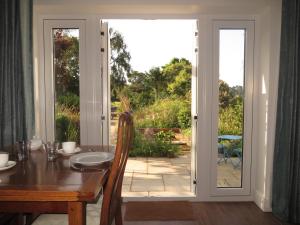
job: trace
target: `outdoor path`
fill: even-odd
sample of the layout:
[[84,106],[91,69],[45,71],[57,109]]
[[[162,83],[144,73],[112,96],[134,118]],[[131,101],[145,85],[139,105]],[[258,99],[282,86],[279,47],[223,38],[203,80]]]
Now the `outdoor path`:
[[[190,153],[186,153],[176,158],[163,158],[141,157],[129,157],[124,176],[122,192],[122,197],[149,197],[153,196],[160,197],[185,196],[193,196],[193,193],[191,189],[191,162]],[[234,168],[232,164],[223,162],[218,164],[218,187],[240,187],[240,178],[241,172],[240,168]]]
[[152,158],[130,157],[128,160],[125,172],[123,184],[123,191],[122,196],[126,197],[130,197],[134,196],[138,197],[149,196],[192,196],[191,188],[190,163],[190,153],[185,153],[187,154],[182,155],[177,158]]

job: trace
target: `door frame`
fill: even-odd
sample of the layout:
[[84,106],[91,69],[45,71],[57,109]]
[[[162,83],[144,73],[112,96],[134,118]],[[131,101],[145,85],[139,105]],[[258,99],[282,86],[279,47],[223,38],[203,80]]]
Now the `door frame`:
[[[254,32],[255,26],[254,21],[250,21],[236,20],[232,21],[228,20],[213,20],[213,63],[212,98],[212,143],[211,172],[210,186],[211,190],[211,195],[215,196],[234,195],[250,195],[251,185],[251,173],[252,151],[252,140],[253,118],[253,100],[254,66],[253,62],[254,58]],[[244,68],[244,92],[243,115],[243,151],[241,172],[241,188],[233,188],[228,187],[224,188],[217,188],[217,173],[218,151],[218,129],[219,107],[219,87],[218,83],[219,79],[219,29],[245,29]]]
[[[206,149],[212,149],[211,126],[211,114],[210,107],[211,97],[210,87],[212,80],[212,52],[211,48],[212,44],[212,21],[216,19],[219,20],[251,20],[255,21],[256,25],[261,23],[258,16],[247,14],[249,15],[189,15],[167,14],[159,14],[155,15],[151,14],[117,14],[94,15],[88,14],[68,14],[67,8],[64,14],[58,14],[54,12],[47,12],[36,10],[34,12],[34,38],[35,80],[36,126],[36,135],[40,137],[44,140],[47,140],[46,131],[45,102],[45,82],[44,77],[45,71],[43,35],[39,35],[43,32],[43,20],[60,19],[64,20],[81,19],[86,20],[86,30],[90,35],[86,36],[87,43],[86,47],[90,57],[87,63],[87,74],[100,74],[100,67],[96,67],[101,59],[100,54],[94,52],[94,48],[100,48],[100,43],[95,42],[94,39],[100,39],[100,31],[95,28],[101,19],[198,19],[199,23],[198,76],[198,113],[197,142],[202,144],[196,145],[197,156],[196,158],[197,162],[197,191],[195,197],[164,197],[163,200],[181,200],[202,201],[253,201],[255,197],[255,174],[256,170],[255,166],[252,167],[251,190],[249,195],[235,195],[217,196],[211,195],[210,186],[210,161],[212,154]],[[101,115],[94,114],[94,118],[88,124],[92,126],[97,126],[96,130],[100,127],[101,119]],[[94,110],[100,107],[100,101],[97,96],[96,90],[100,90],[93,86],[93,99],[94,103],[99,105],[93,107]],[[145,198],[126,198],[125,200],[145,201],[162,200],[158,197]],[[88,139],[89,143],[101,144],[99,140],[99,136]],[[255,67],[255,72],[255,83],[259,83],[259,67]],[[259,36],[259,32],[255,32],[255,46],[260,46]],[[258,112],[258,100],[254,100],[253,111]],[[258,51],[255,50],[256,62],[259,61]],[[251,145],[255,147],[257,142],[256,138]],[[252,155],[252,159],[256,157],[255,148]],[[90,43],[97,43],[92,47]]]
[[85,20],[43,20],[44,50],[44,61],[45,69],[44,73],[45,89],[45,105],[46,141],[55,141],[55,93],[54,72],[53,57],[54,59],[53,50],[53,35],[52,30],[56,28],[62,28],[79,29],[79,71],[80,75],[79,80],[80,106],[80,137],[81,143],[87,143],[88,131],[86,121],[87,117],[86,96],[85,88],[86,86],[86,54],[85,55],[86,50],[85,43],[86,45],[85,34]]

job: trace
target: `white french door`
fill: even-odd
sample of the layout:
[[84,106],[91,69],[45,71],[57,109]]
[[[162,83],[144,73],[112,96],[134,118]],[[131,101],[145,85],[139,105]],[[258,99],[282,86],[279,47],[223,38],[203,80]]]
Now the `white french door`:
[[213,83],[212,94],[213,98],[212,105],[212,145],[211,176],[210,187],[212,196],[217,196],[250,195],[251,175],[252,141],[252,136],[253,78],[254,32],[254,21],[213,21]]
[[44,67],[44,78],[41,82],[45,89],[45,111],[43,120],[45,124],[45,134],[41,134],[46,141],[75,141],[81,144],[86,144],[93,145],[102,143],[102,114],[103,108],[101,96],[101,88],[100,68],[99,64],[100,58],[100,52],[95,51],[96,48],[100,49],[100,34],[99,23],[95,22],[97,20],[79,19],[43,19],[43,25]]
[[101,47],[100,45],[101,59],[101,90],[103,90],[102,95],[102,114],[101,118],[102,122],[102,143],[106,145],[110,145],[110,115],[111,111],[110,90],[110,76],[109,78],[110,70],[110,62],[109,64],[110,56],[110,41],[108,27],[108,23],[101,21],[100,22],[100,27],[101,37],[100,41]]

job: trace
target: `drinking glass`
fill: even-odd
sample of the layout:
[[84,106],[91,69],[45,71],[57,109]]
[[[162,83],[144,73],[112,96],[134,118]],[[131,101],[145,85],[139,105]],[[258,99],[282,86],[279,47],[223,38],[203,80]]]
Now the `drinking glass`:
[[46,142],[48,143],[44,144],[44,149],[46,150],[47,156],[47,160],[50,161],[54,161],[56,159],[57,155],[57,151],[59,148],[59,143],[57,142]]
[[17,157],[18,161],[23,161],[28,159],[28,150],[29,150],[28,146],[30,142],[29,142],[22,140],[23,141],[18,141],[17,150]]

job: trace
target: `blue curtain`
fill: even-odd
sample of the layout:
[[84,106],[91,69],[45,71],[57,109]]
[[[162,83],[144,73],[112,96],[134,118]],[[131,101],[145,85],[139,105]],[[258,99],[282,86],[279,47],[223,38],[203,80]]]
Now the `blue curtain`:
[[34,132],[34,116],[33,93],[33,70],[32,47],[32,0],[1,0],[0,3],[0,147],[12,145],[18,140],[25,140],[30,138]]
[[273,195],[272,210],[274,214],[286,222],[295,223],[300,223],[300,0],[283,0],[282,9],[282,25],[281,38],[280,67],[277,109],[276,132],[276,137],[274,153],[273,176]]

